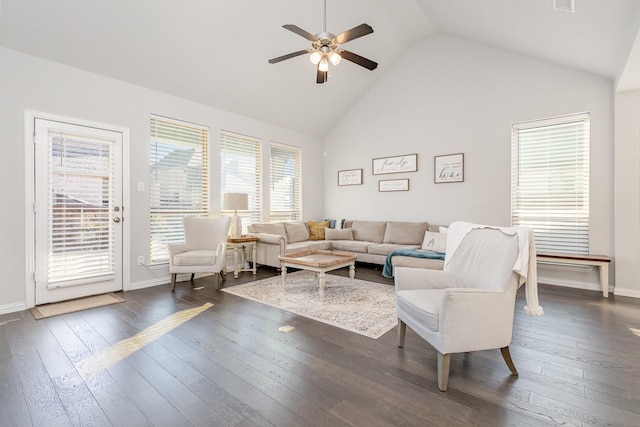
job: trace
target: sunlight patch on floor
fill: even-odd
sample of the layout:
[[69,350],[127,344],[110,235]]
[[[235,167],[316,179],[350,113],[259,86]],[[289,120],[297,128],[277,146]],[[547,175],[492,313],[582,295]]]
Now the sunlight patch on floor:
[[91,377],[96,375],[157,339],[163,335],[169,332],[213,306],[213,303],[206,303],[201,306],[188,309],[177,312],[163,319],[151,326],[131,337],[121,341],[88,360],[81,373],[85,376]]

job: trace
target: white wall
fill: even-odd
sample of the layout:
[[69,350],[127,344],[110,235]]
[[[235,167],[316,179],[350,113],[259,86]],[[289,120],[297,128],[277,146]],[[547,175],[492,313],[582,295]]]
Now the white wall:
[[616,93],[615,114],[615,242],[616,266],[615,277],[617,294],[640,298],[640,91]]
[[[168,277],[168,269],[153,270],[137,264],[137,255],[144,255],[148,260],[149,232],[149,193],[137,193],[137,182],[144,182],[149,189],[149,118],[152,113],[209,126],[211,130],[211,164],[212,210],[214,214],[219,212],[220,177],[219,172],[219,145],[217,136],[222,129],[262,138],[265,143],[272,141],[303,147],[303,214],[305,219],[320,218],[324,215],[323,202],[316,194],[322,194],[322,164],[316,161],[321,157],[321,143],[320,139],[140,87],[6,49],[0,47],[0,140],[2,151],[0,158],[0,201],[2,199],[0,229],[0,269],[3,273],[0,295],[0,313],[25,309],[25,290],[27,285],[25,251],[25,193],[25,157],[24,118],[26,109],[120,126],[130,129],[130,181],[131,205],[126,207],[131,228],[130,251],[130,282],[125,284],[125,288],[146,283],[156,283],[158,279]],[[268,182],[265,182],[265,205],[268,209]],[[268,156],[268,144],[263,152]]]
[[[445,35],[438,35],[424,40],[410,47],[367,94],[359,101],[325,139],[325,208],[327,217],[428,221],[435,224],[447,224],[455,220],[501,225],[510,225],[510,182],[511,128],[512,123],[587,111],[591,113],[591,200],[590,249],[592,253],[613,255],[613,82],[603,78]],[[464,183],[433,184],[433,156],[464,152]],[[418,153],[418,173],[371,175],[372,158]],[[571,272],[540,269],[541,281],[580,286],[580,282],[590,282],[593,289],[599,289],[597,272],[580,269]],[[337,170],[364,168],[364,184],[360,186],[337,187]],[[377,191],[378,179],[410,178],[409,192],[381,193]]]

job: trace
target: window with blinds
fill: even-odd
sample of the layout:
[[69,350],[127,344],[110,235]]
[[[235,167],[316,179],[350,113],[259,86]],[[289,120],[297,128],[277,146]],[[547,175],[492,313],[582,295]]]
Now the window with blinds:
[[589,163],[590,141],[590,119],[588,113],[584,113],[512,125],[512,224],[530,226],[535,232],[536,246],[538,251],[584,254],[589,253]]
[[[262,176],[261,143],[260,139],[223,131],[220,136],[221,148],[221,205],[224,209],[223,200],[225,193],[248,193],[249,210],[238,212],[242,220],[244,234],[248,225],[262,222]],[[222,210],[223,214],[232,215],[235,211]]]
[[155,116],[151,117],[150,166],[151,228],[150,253],[150,263],[155,264],[168,262],[167,244],[184,242],[182,218],[186,216],[206,217],[209,213],[208,128],[192,124]]
[[301,220],[301,181],[300,183],[301,168],[300,164],[301,150],[296,147],[272,143],[270,151],[270,222],[294,221]]

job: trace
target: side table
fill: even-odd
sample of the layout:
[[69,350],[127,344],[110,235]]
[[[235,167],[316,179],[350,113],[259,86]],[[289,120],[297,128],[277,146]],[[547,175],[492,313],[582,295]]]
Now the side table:
[[[237,238],[227,238],[227,249],[233,249],[234,257],[234,278],[238,278],[239,271],[252,271],[255,276],[256,272],[256,243],[259,237],[247,236]],[[253,263],[251,268],[244,268],[246,260],[246,254],[250,249],[252,252],[252,259]],[[239,261],[238,252],[240,252],[240,266],[238,262]]]

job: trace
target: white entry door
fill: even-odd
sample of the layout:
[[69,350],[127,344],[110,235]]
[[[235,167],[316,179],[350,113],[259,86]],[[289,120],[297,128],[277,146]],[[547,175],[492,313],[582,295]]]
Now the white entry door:
[[35,147],[35,301],[36,305],[122,290],[123,237],[122,222],[125,218],[122,203],[122,154],[123,136],[121,132],[35,118]]

